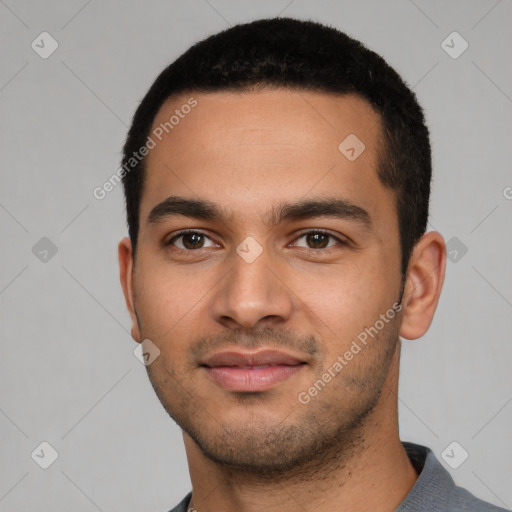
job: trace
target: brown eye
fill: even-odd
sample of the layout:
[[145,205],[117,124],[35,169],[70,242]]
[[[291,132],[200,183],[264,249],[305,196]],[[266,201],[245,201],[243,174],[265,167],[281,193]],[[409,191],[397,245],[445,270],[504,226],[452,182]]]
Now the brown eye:
[[322,233],[311,233],[306,235],[306,239],[307,243],[310,248],[323,248],[327,247],[329,240],[330,236],[326,234]]
[[184,250],[193,250],[202,249],[208,247],[212,247],[216,245],[213,242],[209,237],[202,233],[194,231],[188,232],[183,232],[177,235],[170,240],[168,244]]
[[295,246],[310,249],[323,249],[328,248],[334,246],[338,244],[344,244],[341,240],[329,233],[321,231],[309,231],[311,232],[304,233],[298,237]]
[[188,249],[197,249],[202,247],[204,243],[204,235],[197,233],[188,233],[182,236],[182,242],[184,247]]

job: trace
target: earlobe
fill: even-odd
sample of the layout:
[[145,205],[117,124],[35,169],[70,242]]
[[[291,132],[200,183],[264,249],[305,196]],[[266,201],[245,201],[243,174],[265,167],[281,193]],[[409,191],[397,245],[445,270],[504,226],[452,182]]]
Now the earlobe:
[[416,339],[424,335],[430,326],[438,303],[444,280],[446,261],[446,247],[442,236],[436,232],[430,232],[423,235],[414,248],[409,264],[403,299],[403,313],[400,331],[400,336],[407,339]]
[[118,254],[120,269],[120,279],[126,304],[132,321],[131,334],[133,339],[138,342],[142,342],[138,321],[135,310],[134,301],[133,272],[133,254],[131,242],[129,238],[123,238],[118,245]]

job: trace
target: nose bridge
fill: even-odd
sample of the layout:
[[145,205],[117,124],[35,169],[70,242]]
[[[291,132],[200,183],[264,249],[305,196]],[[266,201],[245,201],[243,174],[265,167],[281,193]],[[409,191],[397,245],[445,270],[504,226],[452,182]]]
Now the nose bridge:
[[246,328],[252,328],[262,320],[271,318],[275,321],[288,319],[292,309],[292,299],[278,277],[278,261],[272,254],[253,239],[247,237],[236,249],[232,256],[232,267],[213,299],[212,308],[212,313],[216,321],[224,324],[229,323],[233,328],[234,324]]

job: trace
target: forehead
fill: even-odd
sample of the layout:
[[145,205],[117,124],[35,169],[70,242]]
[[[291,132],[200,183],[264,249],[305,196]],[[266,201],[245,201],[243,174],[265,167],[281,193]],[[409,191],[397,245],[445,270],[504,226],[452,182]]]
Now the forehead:
[[[320,92],[297,91],[290,89],[279,88],[250,92],[222,91],[218,92],[181,94],[166,101],[155,116],[151,132],[159,131],[167,144],[176,145],[185,141],[189,144],[194,142],[204,148],[214,146],[220,149],[224,157],[223,146],[262,144],[285,144],[325,150],[330,146],[334,150],[345,136],[353,134],[367,140],[370,146],[379,135],[381,123],[380,117],[366,100],[354,94],[337,95]],[[195,141],[189,139],[193,133]],[[190,103],[196,104],[192,109]]]
[[150,135],[156,144],[147,156],[147,173],[141,209],[141,219],[145,218],[150,208],[170,195],[208,199],[243,212],[250,206],[261,210],[270,203],[303,199],[309,194],[322,195],[337,193],[352,200],[365,203],[368,209],[379,213],[374,205],[387,201],[392,206],[394,202],[391,191],[381,184],[377,176],[381,135],[381,119],[368,102],[356,95],[334,95],[325,93],[277,89],[252,92],[183,93],[166,101],[155,118]]

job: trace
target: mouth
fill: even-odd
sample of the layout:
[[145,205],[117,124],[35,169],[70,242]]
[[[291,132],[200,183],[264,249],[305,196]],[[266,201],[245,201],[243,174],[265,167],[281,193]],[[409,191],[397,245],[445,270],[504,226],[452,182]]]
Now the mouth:
[[277,351],[266,350],[255,353],[229,352],[223,352],[215,354],[204,361],[201,366],[215,383],[226,390],[240,392],[252,392],[269,390],[284,381],[301,371],[307,363],[292,355]]

